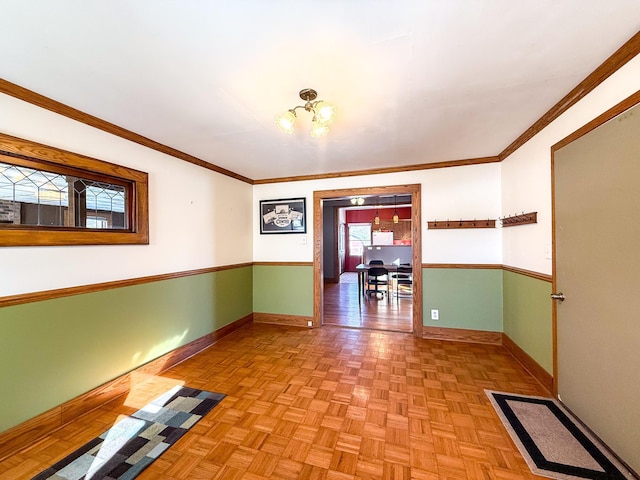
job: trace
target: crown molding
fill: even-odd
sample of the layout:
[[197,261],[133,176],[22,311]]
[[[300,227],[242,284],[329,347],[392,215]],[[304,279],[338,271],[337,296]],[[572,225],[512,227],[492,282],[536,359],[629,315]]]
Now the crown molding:
[[0,78],[0,92],[31,104],[58,114],[108,133],[125,139],[157,151],[244,182],[251,184],[253,180],[178,150],[96,117],[30,90]]
[[626,42],[580,83],[539,119],[508,146],[498,155],[501,162],[522,146],[565,112],[597,87],[628,62],[640,53],[640,32],[638,32]]
[[483,157],[468,159],[447,161],[432,163],[428,163],[362,170],[358,170],[321,174],[308,175],[284,177],[254,180],[253,185],[262,184],[279,183],[299,181],[312,180],[358,176],[384,174],[401,172],[442,168],[470,165],[501,162],[498,156],[491,156],[489,157]]

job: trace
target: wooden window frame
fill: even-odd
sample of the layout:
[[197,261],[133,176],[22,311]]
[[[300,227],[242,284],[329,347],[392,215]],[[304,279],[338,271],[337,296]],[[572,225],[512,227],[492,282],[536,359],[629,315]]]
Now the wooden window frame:
[[148,185],[148,174],[144,172],[41,144],[0,133],[0,158],[9,163],[45,170],[82,176],[92,179],[102,180],[129,187],[128,210],[129,228],[113,230],[91,229],[79,227],[48,227],[28,225],[12,225],[0,229],[0,246],[48,246],[149,244]]

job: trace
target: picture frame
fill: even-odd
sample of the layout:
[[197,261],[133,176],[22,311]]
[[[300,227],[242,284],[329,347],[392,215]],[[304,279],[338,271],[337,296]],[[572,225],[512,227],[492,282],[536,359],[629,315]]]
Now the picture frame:
[[268,200],[260,200],[259,205],[260,229],[260,234],[302,234],[306,233],[306,198],[302,197],[298,198],[292,198]]

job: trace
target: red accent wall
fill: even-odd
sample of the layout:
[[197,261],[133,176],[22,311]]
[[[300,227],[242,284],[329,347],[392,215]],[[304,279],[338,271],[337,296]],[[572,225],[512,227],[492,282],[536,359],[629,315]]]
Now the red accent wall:
[[[366,209],[362,210],[346,210],[346,223],[372,223],[375,216],[376,209]],[[397,209],[398,215],[400,219],[411,219],[411,207],[399,207]],[[390,220],[393,218],[394,210],[393,208],[383,208],[378,210],[380,218]]]
[[[345,271],[355,271],[355,267],[360,263],[360,257],[350,257],[348,237],[348,224],[353,223],[372,223],[375,216],[376,210],[374,209],[368,209],[354,210],[346,210],[346,217],[347,229],[345,229],[345,240],[346,252]],[[386,220],[393,220],[394,208],[382,208],[378,210],[380,218]],[[397,209],[398,215],[400,219],[411,219],[411,207],[399,207]]]

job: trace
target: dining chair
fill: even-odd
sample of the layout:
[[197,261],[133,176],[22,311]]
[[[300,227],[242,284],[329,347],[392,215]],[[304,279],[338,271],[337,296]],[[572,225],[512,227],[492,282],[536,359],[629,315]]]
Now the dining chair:
[[395,286],[396,299],[398,299],[400,295],[400,287],[402,286],[409,287],[401,289],[406,292],[408,290],[407,296],[411,296],[413,293],[413,289],[412,268],[410,264],[401,264],[396,271],[391,274],[391,279]]
[[[371,260],[369,263],[370,268],[368,269],[367,276],[367,286],[366,291],[367,295],[375,294],[382,293],[383,297],[386,292],[388,299],[389,281],[389,273],[387,269],[378,265],[384,265],[383,260]],[[379,288],[384,286],[384,289]]]

